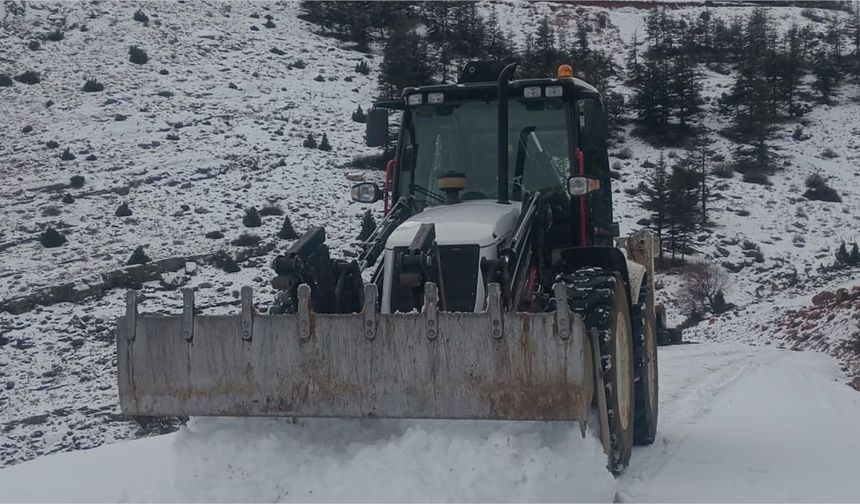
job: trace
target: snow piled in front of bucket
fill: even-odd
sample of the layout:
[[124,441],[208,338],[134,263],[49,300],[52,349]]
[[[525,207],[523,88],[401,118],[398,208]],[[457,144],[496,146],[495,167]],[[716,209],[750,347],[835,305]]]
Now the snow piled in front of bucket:
[[598,441],[589,434],[584,440],[576,423],[533,423],[529,422],[372,420],[356,421],[305,419],[295,424],[282,419],[196,419],[178,434],[174,445],[178,458],[177,500],[207,500],[302,501],[550,501],[605,501],[614,495],[614,479],[604,468],[606,459]]
[[[590,431],[584,439],[576,422],[537,423],[531,422],[301,419],[294,423],[288,419],[252,418],[246,419],[196,418],[175,434],[38,459],[3,471],[21,481],[47,474],[63,474],[48,488],[41,485],[13,485],[11,500],[48,500],[213,501],[279,502],[288,501],[356,501],[391,502],[466,501],[470,502],[523,501],[609,502],[615,494],[615,480],[604,467],[606,459],[599,442]],[[22,494],[29,488],[34,495]]]

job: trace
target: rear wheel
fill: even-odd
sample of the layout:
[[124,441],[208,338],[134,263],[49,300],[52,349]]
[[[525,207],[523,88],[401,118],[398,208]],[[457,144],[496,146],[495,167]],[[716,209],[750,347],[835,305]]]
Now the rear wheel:
[[640,290],[637,303],[632,307],[631,316],[634,346],[635,401],[634,440],[635,445],[648,445],[654,442],[656,434],[658,411],[658,387],[656,322],[653,315],[648,312],[649,283],[646,277]]
[[601,370],[608,413],[611,452],[610,468],[614,472],[620,472],[628,465],[633,445],[634,413],[634,358],[632,344],[632,329],[626,289],[622,279],[612,271],[600,269],[586,269],[559,277],[568,287],[568,296],[571,309],[582,315],[588,331],[597,330],[600,344]]

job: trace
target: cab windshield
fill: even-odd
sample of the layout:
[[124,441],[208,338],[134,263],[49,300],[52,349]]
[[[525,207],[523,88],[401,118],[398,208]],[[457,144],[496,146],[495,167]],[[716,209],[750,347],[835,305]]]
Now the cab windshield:
[[[405,112],[411,115],[404,137],[404,148],[399,186],[399,194],[413,194],[417,202],[426,206],[438,205],[444,201],[444,195],[437,188],[437,178],[444,173],[457,172],[466,174],[466,187],[460,194],[462,200],[479,199],[496,199],[498,195],[497,130],[497,100],[456,102],[413,107]],[[511,97],[509,101],[509,121],[508,150],[509,154],[508,183],[510,200],[520,201],[529,193],[540,191],[542,195],[566,194],[565,187],[570,170],[568,104],[560,99],[520,99]]]

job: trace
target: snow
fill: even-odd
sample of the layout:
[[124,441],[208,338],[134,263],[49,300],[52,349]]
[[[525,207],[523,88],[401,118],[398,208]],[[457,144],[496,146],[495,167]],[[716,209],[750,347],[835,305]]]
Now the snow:
[[[713,501],[855,501],[860,495],[860,481],[856,477],[856,455],[860,450],[860,437],[853,436],[860,413],[860,396],[842,383],[844,377],[829,358],[821,354],[792,352],[733,344],[692,344],[660,349],[661,417],[656,443],[635,449],[629,469],[615,480],[605,468],[605,458],[592,431],[582,438],[578,425],[569,423],[312,419],[252,419],[196,418],[177,433],[46,457],[0,470],[0,501],[317,501],[476,501],[622,501],[702,502]],[[48,474],[52,484],[43,484]]]
[[661,376],[660,424],[655,444],[635,451],[631,465],[619,484],[619,497],[621,501],[670,502],[720,501],[725,502],[790,502],[795,501],[848,502],[860,499],[860,482],[856,474],[856,457],[860,450],[860,437],[854,435],[860,415],[860,395],[844,384],[844,377],[826,355],[730,345],[700,344],[662,349],[660,354]]

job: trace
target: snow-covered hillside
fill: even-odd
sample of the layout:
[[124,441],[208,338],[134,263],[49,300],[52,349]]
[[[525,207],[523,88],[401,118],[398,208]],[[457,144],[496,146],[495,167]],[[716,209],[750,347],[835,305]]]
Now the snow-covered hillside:
[[[46,287],[68,283],[80,288],[125,265],[134,248],[142,245],[153,260],[247,250],[230,242],[246,231],[260,236],[262,244],[283,248],[291,242],[275,237],[284,215],[264,216],[261,228],[242,227],[244,208],[280,207],[299,231],[322,224],[337,255],[350,253],[361,216],[368,207],[379,215],[382,206],[350,203],[347,174],[378,182],[379,172],[347,166],[354,157],[374,153],[363,145],[363,125],[349,120],[358,105],[366,109],[375,94],[379,56],[353,51],[347,44],[314,34],[314,26],[298,19],[299,5],[288,2],[194,2],[5,2],[0,14],[0,74],[41,73],[40,84],[0,87],[3,120],[0,136],[0,296],[0,304]],[[817,267],[831,263],[837,242],[860,240],[860,86],[850,82],[839,88],[834,105],[819,105],[796,123],[782,123],[775,146],[785,165],[767,187],[730,179],[713,207],[714,227],[696,238],[700,256],[732,268],[728,300],[738,308],[687,330],[687,337],[707,344],[663,351],[662,442],[636,452],[628,475],[615,486],[601,467],[594,439],[578,439],[578,428],[457,425],[427,423],[357,424],[310,422],[196,420],[178,434],[80,455],[52,458],[0,472],[3,482],[76,463],[108,467],[135,452],[144,461],[164,460],[176,448],[176,466],[159,465],[156,480],[178,482],[160,494],[146,485],[125,487],[120,476],[100,494],[63,493],[103,499],[212,499],[227,496],[223,474],[232,475],[237,499],[343,499],[348,478],[401,477],[401,484],[354,497],[398,499],[411,488],[408,500],[463,499],[612,499],[684,499],[650,483],[682,473],[696,482],[697,470],[731,471],[728,447],[712,465],[691,463],[708,451],[706,425],[741,420],[706,414],[718,395],[723,405],[744,402],[743,415],[755,415],[755,398],[790,396],[773,381],[789,380],[814,401],[816,386],[826,386],[834,404],[826,431],[844,440],[851,429],[839,419],[858,410],[846,377],[827,367],[827,358],[711,344],[727,341],[819,351],[837,355],[848,374],[860,374],[857,352],[846,350],[860,332],[859,269],[822,274]],[[0,468],[50,453],[89,448],[159,430],[159,425],[143,431],[117,409],[113,324],[125,305],[121,288],[75,303],[61,303],[16,313],[0,312]],[[236,311],[239,286],[252,285],[261,309],[271,300],[269,252],[240,262],[241,272],[227,273],[207,262],[184,261],[177,271],[142,285],[141,311],[180,312],[180,284],[197,289],[197,305],[207,313]],[[608,19],[608,26],[594,32],[593,46],[611,51],[619,64],[634,33],[643,34],[645,10],[629,7],[611,9],[555,3],[497,2],[500,20],[519,37],[546,12],[553,12],[559,30],[583,16]],[[643,161],[657,161],[659,150],[627,134],[610,152],[621,168],[614,195],[623,235],[635,229],[645,215],[628,192],[644,179]],[[806,175],[819,171],[842,196],[843,203],[812,202],[801,196]],[[853,487],[837,486],[825,494],[826,475],[821,474],[820,485],[798,490],[789,484],[779,498],[846,498]],[[664,274],[658,296],[669,306],[673,324],[683,320],[674,294],[681,281],[677,274]],[[202,458],[215,458],[226,451],[247,450],[244,464],[204,466],[213,472],[193,473]],[[705,70],[704,95],[712,101],[731,85],[732,77]],[[813,439],[818,419],[813,411],[796,421],[807,430],[781,425],[780,435]],[[769,467],[756,459],[733,474],[735,485],[750,484]],[[275,455],[289,450],[294,456],[268,470],[253,459],[253,447]],[[69,239],[63,248],[43,248],[37,237],[49,225]],[[820,444],[828,451],[803,463],[845,461],[829,436]],[[794,19],[806,23],[800,8],[769,8],[783,28]],[[294,488],[317,492],[314,497],[260,482],[279,470]],[[301,146],[308,133],[330,138],[332,152]],[[128,46],[144,47],[150,58],[144,66],[129,63]],[[717,152],[729,160],[738,146],[715,134]],[[706,125],[718,132],[729,120],[709,112]],[[743,14],[746,7],[713,7],[716,16]],[[715,499],[769,496],[762,485],[760,494],[710,494]],[[105,85],[102,92],[81,91],[89,77]],[[756,431],[765,440],[774,424],[765,416]],[[672,11],[690,19],[704,8],[685,6]],[[720,395],[740,375],[744,392]],[[734,438],[728,429],[710,439],[716,446]],[[62,28],[63,40],[40,40],[56,28]],[[748,242],[761,250],[761,262],[747,253]],[[791,134],[799,124],[809,138],[795,140]],[[369,63],[369,76],[354,70],[360,60]],[[147,12],[148,24],[132,19],[137,9]],[[114,215],[121,203],[128,203],[131,216]],[[18,486],[3,497],[30,497]],[[784,464],[770,476],[795,475]],[[69,184],[75,174],[85,177],[81,188]],[[631,91],[618,79],[614,87],[629,97]],[[420,468],[410,456],[431,465],[423,475]],[[788,402],[782,412],[807,407]],[[437,471],[460,471],[450,480]],[[348,434],[358,440],[341,448]],[[75,159],[60,159],[66,148]],[[231,432],[246,444],[226,439]],[[40,38],[39,50],[27,46]],[[633,157],[618,155],[628,147]]]
[[[134,248],[142,245],[153,260],[240,249],[229,242],[248,231],[282,247],[289,243],[275,238],[284,216],[263,217],[263,227],[247,229],[241,225],[245,207],[279,206],[300,232],[311,225],[325,225],[330,243],[342,251],[354,240],[364,206],[349,202],[344,163],[369,150],[363,146],[363,125],[349,121],[357,106],[371,103],[377,80],[353,70],[359,60],[377,66],[374,57],[339,48],[337,41],[312,35],[312,26],[297,19],[298,4],[253,2],[140,3],[27,2],[24,15],[7,17],[0,44],[0,73],[15,75],[30,69],[42,73],[42,83],[0,88],[5,125],[0,130],[0,173],[7,182],[0,190],[0,299],[10,299],[42,287],[70,282],[84,284],[94,275],[124,266]],[[5,434],[0,446],[0,466],[57,450],[83,448],[134,435],[135,425],[116,416],[113,326],[123,293],[118,290],[80,304],[63,303],[19,314],[0,313],[0,422]],[[196,286],[200,305],[210,311],[232,309],[220,305],[237,299],[240,285],[253,285],[261,302],[272,299],[267,256],[243,262],[241,272],[228,275],[211,265],[180,271],[168,287],[155,282],[144,285],[144,311],[173,310],[180,305],[176,285]],[[43,248],[38,241],[39,231],[50,224],[65,234],[69,242],[61,248]],[[28,50],[27,41],[60,25],[66,36],[59,42],[44,41],[39,51]],[[306,134],[327,134],[334,149],[329,152],[301,147]],[[142,66],[129,63],[128,46],[137,44],[148,52],[149,62]],[[90,76],[105,84],[103,92],[85,93],[80,89]],[[138,7],[149,13],[148,26],[132,19]],[[133,215],[116,218],[115,210],[126,201]],[[73,174],[85,177],[83,188],[68,187]],[[77,159],[63,162],[59,154],[68,147]],[[205,238],[211,231],[222,231],[224,238]],[[263,27],[269,13],[275,28]],[[365,173],[370,180],[378,179],[377,171]]]

